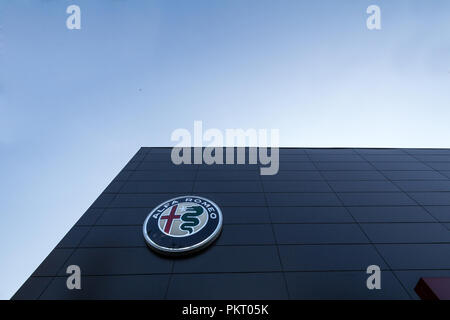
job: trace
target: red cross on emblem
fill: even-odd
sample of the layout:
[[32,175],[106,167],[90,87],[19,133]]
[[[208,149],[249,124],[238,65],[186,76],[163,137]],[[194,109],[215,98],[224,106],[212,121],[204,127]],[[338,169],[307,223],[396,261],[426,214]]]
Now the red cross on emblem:
[[161,216],[160,219],[164,219],[167,220],[165,224],[164,231],[165,232],[169,234],[170,232],[173,221],[173,220],[178,219],[182,216],[180,215],[175,215],[178,205],[174,205],[176,206],[172,207],[171,211],[169,215]]

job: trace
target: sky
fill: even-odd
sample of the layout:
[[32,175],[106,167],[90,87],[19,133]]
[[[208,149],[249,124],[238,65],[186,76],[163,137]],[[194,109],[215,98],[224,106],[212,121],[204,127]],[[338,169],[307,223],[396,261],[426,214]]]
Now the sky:
[[[204,128],[279,129],[281,146],[321,147],[450,147],[450,2],[446,0],[316,0],[312,1],[290,0],[113,0],[18,0],[0,2],[0,300],[10,298],[141,146],[172,146],[171,133],[178,128],[193,130],[194,120],[202,120]],[[81,7],[81,30],[68,30],[66,8],[73,3]],[[368,30],[366,25],[368,5],[378,5],[381,9],[381,30]]]

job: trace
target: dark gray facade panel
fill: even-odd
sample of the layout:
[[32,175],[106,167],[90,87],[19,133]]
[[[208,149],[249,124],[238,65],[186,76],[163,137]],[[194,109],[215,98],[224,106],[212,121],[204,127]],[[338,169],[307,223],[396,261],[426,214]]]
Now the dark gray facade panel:
[[290,299],[371,299],[375,300],[380,299],[394,299],[398,300],[409,299],[409,295],[405,291],[401,284],[391,271],[383,271],[383,290],[368,290],[365,283],[366,279],[366,275],[360,271],[346,271],[342,272],[330,271],[325,272],[310,272],[288,273],[286,274]]
[[154,275],[129,275],[107,276],[87,276],[83,277],[83,286],[81,290],[67,290],[66,283],[66,277],[59,277],[55,278],[42,294],[40,299],[50,300],[59,299],[81,299],[79,300],[94,299],[147,300],[158,299],[164,299],[164,294],[169,282],[169,275]]
[[419,206],[385,206],[379,207],[348,207],[349,211],[358,223],[390,223],[423,222],[421,223],[430,222],[436,222],[436,220],[426,209]]
[[285,271],[327,271],[332,270],[337,271],[341,270],[366,271],[367,266],[375,264],[379,266],[383,271],[389,268],[371,244],[364,244],[362,245],[283,245],[279,247],[281,260]]
[[167,299],[247,299],[251,297],[256,300],[261,299],[287,299],[289,298],[282,272],[275,272],[271,273],[229,273],[207,274],[174,274],[169,285]]

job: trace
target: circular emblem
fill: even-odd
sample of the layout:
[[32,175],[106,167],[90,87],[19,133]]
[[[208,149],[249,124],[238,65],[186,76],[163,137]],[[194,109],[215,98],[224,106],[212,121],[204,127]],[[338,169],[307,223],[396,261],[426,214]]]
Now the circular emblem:
[[165,254],[178,253],[185,253],[202,249],[214,241],[220,233],[222,226],[222,214],[220,209],[215,203],[208,199],[196,196],[183,196],[171,199],[154,208],[147,217],[143,226],[143,234],[148,245],[153,249]]

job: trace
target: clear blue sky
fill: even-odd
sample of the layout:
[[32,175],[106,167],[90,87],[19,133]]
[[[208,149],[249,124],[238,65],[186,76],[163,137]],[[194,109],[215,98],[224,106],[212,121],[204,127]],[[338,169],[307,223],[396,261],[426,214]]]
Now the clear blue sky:
[[[171,146],[170,135],[175,128],[192,128],[194,120],[203,120],[205,128],[279,128],[283,146],[450,147],[450,2],[446,0],[415,1],[397,0],[310,0],[190,0],[102,1],[19,0],[0,2],[0,297],[8,299],[53,248],[140,146]],[[382,31],[369,31],[366,27],[366,8],[372,4],[380,5],[382,12]],[[69,4],[78,4],[82,11],[82,30],[68,30],[65,25],[66,9]]]

